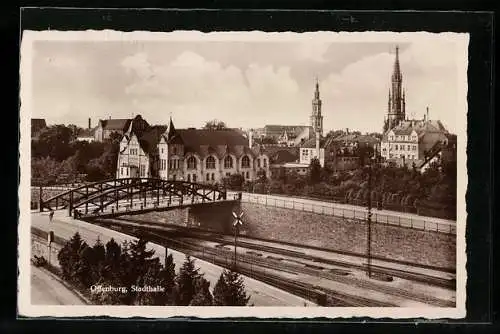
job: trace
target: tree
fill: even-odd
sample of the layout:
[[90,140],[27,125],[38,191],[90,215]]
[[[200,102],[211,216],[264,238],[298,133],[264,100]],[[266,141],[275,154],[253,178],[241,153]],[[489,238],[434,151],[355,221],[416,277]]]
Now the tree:
[[332,130],[327,133],[326,138],[335,138],[340,136],[344,134],[344,131],[342,130]]
[[153,260],[158,260],[152,258],[155,252],[154,250],[146,250],[147,240],[140,238],[132,242],[129,247],[129,257],[130,255],[129,263],[130,265],[129,278],[132,284],[143,285],[143,278],[147,271],[149,266]]
[[177,295],[177,305],[185,306],[189,305],[195,294],[195,284],[196,280],[200,275],[194,264],[194,259],[187,255],[185,261],[180,269],[179,274],[177,277],[177,284],[178,288]]
[[213,302],[215,306],[225,306],[226,304],[226,297],[228,294],[228,289],[224,274],[225,270],[220,276],[214,288],[213,293]]
[[73,124],[71,124],[66,127],[70,130],[70,141],[75,141],[83,130],[83,129]]
[[31,158],[31,173],[32,179],[38,180],[41,185],[47,185],[55,183],[59,174],[60,167],[60,163],[54,159],[48,156],[40,158]]
[[75,281],[75,275],[80,257],[80,251],[84,248],[88,246],[82,239],[79,233],[77,231],[73,236],[63,247],[58,254],[58,260],[60,264],[63,278],[66,280],[73,282]]
[[309,170],[309,183],[311,184],[315,184],[321,181],[321,166],[319,161],[317,158],[313,158],[310,163]]
[[190,306],[209,306],[213,305],[213,297],[211,293],[209,288],[210,284],[206,279],[202,277],[198,277],[195,282],[195,293],[191,301]]
[[165,294],[165,304],[169,305],[173,305],[176,297],[175,294],[176,289],[175,288],[176,282],[175,265],[172,254],[168,254],[168,256],[166,256],[164,268],[161,274],[164,280]]
[[224,177],[222,181],[225,187],[232,190],[241,190],[244,182],[244,177],[240,174],[232,174],[228,177]]
[[205,129],[212,130],[222,130],[227,129],[227,128],[226,124],[222,121],[220,121],[215,119],[206,122],[203,128]]
[[[141,279],[142,283],[141,285],[136,285],[140,288],[145,287],[150,287],[154,289],[165,288],[165,278],[162,274],[163,269],[157,257],[147,264],[146,271]],[[136,294],[134,302],[135,305],[165,305],[167,299],[167,295],[160,291],[141,291]]]
[[94,273],[96,268],[95,264],[94,253],[92,248],[85,244],[80,251],[78,255],[78,259],[74,268],[73,279],[74,282],[84,288],[88,288],[96,282]]
[[37,157],[44,156],[49,156],[57,161],[61,161],[67,158],[71,155],[71,151],[69,145],[72,140],[72,130],[64,125],[54,125],[42,130],[37,141],[33,143],[34,147],[33,156]]
[[219,278],[214,288],[213,296],[214,298],[214,305],[219,306],[246,306],[250,298],[246,293],[243,278],[239,273],[225,269]]

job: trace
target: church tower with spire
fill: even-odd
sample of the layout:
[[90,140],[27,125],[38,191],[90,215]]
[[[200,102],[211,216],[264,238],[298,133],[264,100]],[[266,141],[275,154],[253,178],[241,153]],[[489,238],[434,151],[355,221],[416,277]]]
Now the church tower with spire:
[[396,55],[391,82],[391,88],[389,89],[388,102],[387,118],[384,125],[384,133],[395,126],[399,124],[399,122],[405,120],[406,116],[405,104],[405,92],[402,86],[402,75],[400,67],[399,58],[399,48],[400,47],[396,46]]
[[317,133],[321,136],[323,133],[323,117],[321,111],[322,106],[322,102],[320,98],[319,85],[318,79],[316,77],[316,83],[315,88],[314,97],[312,101],[312,112],[310,118],[310,125],[313,129],[315,133]]

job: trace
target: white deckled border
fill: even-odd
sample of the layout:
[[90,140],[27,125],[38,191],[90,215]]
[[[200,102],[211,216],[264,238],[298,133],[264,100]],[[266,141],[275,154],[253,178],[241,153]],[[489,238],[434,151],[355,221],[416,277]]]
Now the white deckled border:
[[[466,244],[465,233],[467,216],[465,198],[467,186],[466,148],[467,142],[467,78],[469,34],[447,33],[407,32],[403,33],[383,32],[314,32],[301,33],[285,32],[268,33],[256,31],[248,32],[217,32],[205,33],[194,31],[177,31],[168,33],[140,31],[130,32],[88,30],[84,31],[23,31],[20,55],[21,59],[20,76],[21,87],[20,134],[20,150],[19,223],[18,227],[19,237],[18,254],[19,258],[18,299],[18,311],[20,316],[44,316],[67,317],[99,316],[162,318],[178,316],[203,318],[224,317],[291,318],[343,318],[360,317],[401,319],[406,318],[425,318],[429,319],[450,318],[456,319],[466,317]],[[351,43],[356,42],[372,43],[379,42],[403,43],[428,39],[430,35],[454,41],[456,46],[457,81],[459,110],[456,110],[457,120],[457,247],[457,287],[455,308],[353,308],[303,307],[211,307],[125,306],[48,306],[30,305],[30,270],[30,165],[31,149],[30,142],[32,106],[31,102],[32,63],[33,43],[38,40],[49,41],[160,41],[168,42],[177,41],[240,41],[279,42],[302,41],[310,43],[323,42]]]

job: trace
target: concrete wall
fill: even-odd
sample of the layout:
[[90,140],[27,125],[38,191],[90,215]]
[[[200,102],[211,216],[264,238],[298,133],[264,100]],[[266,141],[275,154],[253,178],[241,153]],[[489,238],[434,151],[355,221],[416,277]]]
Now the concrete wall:
[[136,215],[124,215],[120,217],[131,219],[137,219],[151,221],[161,223],[166,223],[184,226],[192,226],[220,232],[232,233],[232,224],[234,220],[232,215],[232,211],[237,209],[238,205],[236,202],[220,202],[216,203],[209,203],[205,205],[202,204],[190,207],[165,211],[144,213]]
[[[245,213],[242,233],[253,237],[266,238],[338,250],[366,253],[367,225],[363,223],[340,218],[307,212],[303,212],[289,209],[268,207],[260,204],[242,203],[242,208]],[[373,255],[430,265],[454,268],[456,261],[456,236],[447,234],[416,230],[400,227],[376,224],[372,224],[372,251]]]

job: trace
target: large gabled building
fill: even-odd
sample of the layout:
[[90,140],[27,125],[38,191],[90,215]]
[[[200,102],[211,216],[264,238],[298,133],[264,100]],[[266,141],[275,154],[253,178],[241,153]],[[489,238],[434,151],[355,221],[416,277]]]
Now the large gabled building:
[[250,181],[262,176],[269,176],[270,163],[269,156],[265,150],[259,146],[252,147],[250,138],[243,135],[241,131],[234,129],[215,130],[190,128],[186,129],[176,129],[171,119],[168,126],[155,126],[144,128],[134,126],[134,121],[130,123],[129,128],[124,134],[120,144],[120,150],[117,167],[117,178],[138,177],[157,177],[162,179],[214,184],[221,183],[223,178],[236,174],[242,175],[244,179]]

